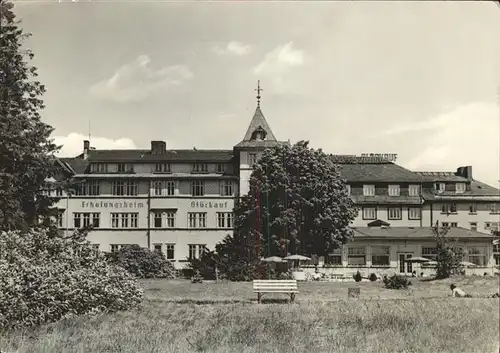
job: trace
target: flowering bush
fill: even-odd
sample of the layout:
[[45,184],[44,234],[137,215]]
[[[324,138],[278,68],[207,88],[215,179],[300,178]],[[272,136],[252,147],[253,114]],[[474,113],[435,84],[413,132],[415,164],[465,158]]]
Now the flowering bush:
[[130,273],[140,278],[175,278],[175,270],[171,262],[167,260],[162,252],[156,251],[152,251],[146,248],[142,248],[138,245],[134,244],[135,245],[126,245],[116,252],[105,254],[109,262],[124,268]]
[[122,268],[110,264],[101,256],[96,255],[86,240],[84,233],[77,232],[66,238],[53,230],[31,230],[26,233],[14,232],[1,232],[0,237],[0,328],[12,328],[37,325],[48,322],[56,321],[65,317],[96,312],[106,312],[130,309],[142,302],[143,292],[136,279]]

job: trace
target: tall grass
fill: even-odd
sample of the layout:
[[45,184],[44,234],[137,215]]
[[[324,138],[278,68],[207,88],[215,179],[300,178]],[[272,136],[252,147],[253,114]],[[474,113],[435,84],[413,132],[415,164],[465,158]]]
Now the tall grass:
[[0,349],[4,352],[63,353],[114,352],[132,353],[153,352],[236,352],[249,353],[282,352],[302,353],[306,351],[360,353],[432,352],[497,353],[499,348],[499,299],[444,299],[430,299],[366,301],[359,300],[289,304],[249,304],[203,305],[166,303],[160,300],[149,300],[138,310],[107,315],[67,320],[40,328],[35,331],[13,332],[0,335]]

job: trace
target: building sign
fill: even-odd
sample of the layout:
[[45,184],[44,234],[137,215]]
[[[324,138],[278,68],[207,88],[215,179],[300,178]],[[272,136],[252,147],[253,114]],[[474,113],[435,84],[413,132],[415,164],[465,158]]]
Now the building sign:
[[219,208],[223,209],[228,207],[228,202],[226,201],[222,202],[208,201],[191,201],[190,206],[191,204],[191,208]]
[[389,153],[391,154],[383,153],[385,154],[375,153],[363,153],[362,152],[361,157],[374,157],[381,158],[385,160],[393,162],[396,161],[398,155],[397,154]]
[[82,201],[82,205],[81,203],[82,208],[107,208],[128,209],[128,208],[133,209],[144,208],[144,203],[142,202],[133,202],[121,201],[117,202],[105,201]]

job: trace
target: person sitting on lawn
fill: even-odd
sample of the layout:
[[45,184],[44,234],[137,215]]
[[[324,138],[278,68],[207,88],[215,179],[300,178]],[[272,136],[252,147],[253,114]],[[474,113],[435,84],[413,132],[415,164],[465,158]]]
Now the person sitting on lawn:
[[468,294],[460,288],[456,286],[454,285],[456,284],[452,284],[451,283],[450,288],[452,291],[452,297],[470,297],[472,296]]

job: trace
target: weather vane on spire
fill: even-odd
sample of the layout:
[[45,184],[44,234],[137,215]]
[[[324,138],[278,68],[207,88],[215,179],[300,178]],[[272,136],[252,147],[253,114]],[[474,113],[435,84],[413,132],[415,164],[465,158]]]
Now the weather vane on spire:
[[257,106],[260,107],[260,101],[261,97],[260,92],[264,90],[260,88],[260,80],[258,80],[258,84],[257,89],[255,89],[257,92]]

